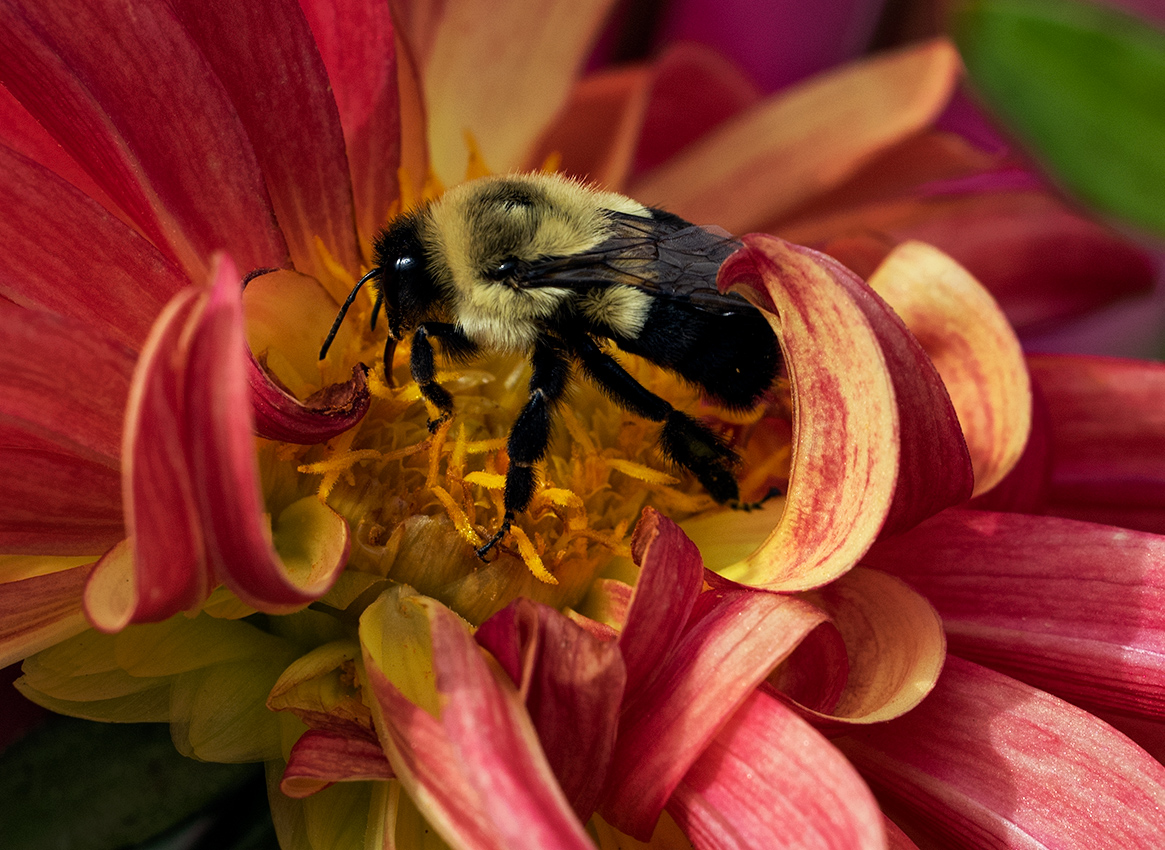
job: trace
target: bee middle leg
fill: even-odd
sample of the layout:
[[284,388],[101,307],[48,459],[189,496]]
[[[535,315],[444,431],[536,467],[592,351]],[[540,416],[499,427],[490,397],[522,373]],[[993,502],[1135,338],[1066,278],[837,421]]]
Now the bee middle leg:
[[482,546],[475,551],[484,562],[490,550],[506,535],[517,514],[527,508],[533,498],[537,483],[535,464],[544,456],[549,445],[553,410],[564,394],[570,375],[570,357],[557,340],[544,337],[537,342],[531,359],[532,369],[529,385],[529,399],[510,430],[507,442],[509,465],[506,477],[503,499],[505,513],[498,531]]
[[428,430],[433,433],[451,417],[453,409],[452,395],[436,381],[436,364],[430,337],[441,339],[448,353],[455,358],[465,358],[476,350],[476,345],[453,324],[440,322],[425,322],[418,326],[413,335],[410,356],[410,369],[412,377],[423,397],[433,404],[439,411],[439,417],[428,420]]
[[735,504],[739,502],[739,488],[734,471],[739,461],[737,455],[714,432],[642,386],[610,355],[606,353],[589,337],[572,340],[573,350],[587,374],[618,404],[627,410],[651,421],[664,423],[659,440],[664,453],[676,464],[689,470],[718,503]]

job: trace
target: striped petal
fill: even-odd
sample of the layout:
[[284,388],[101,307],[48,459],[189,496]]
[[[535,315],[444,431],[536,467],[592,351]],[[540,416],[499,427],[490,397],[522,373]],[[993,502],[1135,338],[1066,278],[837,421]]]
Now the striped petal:
[[488,664],[464,621],[435,601],[396,586],[385,593],[360,616],[360,635],[377,728],[395,774],[432,827],[449,843],[460,848],[507,848],[511,850],[592,847],[591,843],[556,782],[520,698],[507,678]]
[[861,850],[886,847],[881,814],[870,790],[847,760],[823,737],[778,701],[758,691],[748,698],[690,768],[666,806],[694,846],[703,850],[742,850],[765,847],[809,847]]
[[864,561],[901,577],[933,603],[942,616],[951,651],[1084,706],[1165,719],[1165,537],[1057,518],[974,511],[947,511],[899,538],[878,543]]
[[310,730],[303,734],[293,746],[279,787],[284,794],[295,799],[303,798],[322,790],[337,781],[383,781],[393,778],[392,770],[378,742],[326,731]]
[[907,242],[897,247],[868,280],[870,286],[893,307],[934,362],[951,397],[970,453],[975,475],[976,496],[993,488],[1017,462],[1029,437],[1031,417],[1030,385],[1019,342],[994,300],[963,268],[937,249],[919,242]]
[[0,583],[0,667],[4,667],[69,638],[87,629],[88,625],[81,607],[82,595],[92,567],[92,563],[73,568],[12,582]]
[[295,0],[257,0],[243,4],[178,0],[170,5],[226,91],[253,148],[281,229],[296,267],[327,282],[327,262],[313,243],[317,237],[332,258],[350,271],[359,268],[360,255],[354,227],[355,214],[340,117],[323,62],[307,21]]
[[287,261],[287,245],[279,232],[252,146],[224,88],[167,3],[106,0],[84,4],[11,1],[0,5],[0,37],[6,48],[0,55],[0,80],[120,206],[143,232],[194,280],[204,279],[213,250],[227,249],[246,269],[283,266]]
[[759,228],[807,200],[839,184],[887,147],[927,126],[947,102],[960,70],[957,53],[947,41],[934,41],[846,66],[777,95],[720,127],[630,187],[632,196],[646,198],[694,222],[713,222],[736,234]]
[[1159,815],[1165,805],[1165,767],[1102,721],[1049,695],[964,660],[952,657],[935,691],[921,706],[900,719],[861,730],[836,743],[881,796],[885,795],[907,811],[911,826],[942,846],[1033,846],[1088,850],[1161,846],[1165,841],[1165,823]]

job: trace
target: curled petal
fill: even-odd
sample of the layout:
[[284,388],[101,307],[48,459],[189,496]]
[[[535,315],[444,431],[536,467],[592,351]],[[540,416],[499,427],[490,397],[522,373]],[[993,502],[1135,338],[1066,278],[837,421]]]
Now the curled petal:
[[264,438],[299,444],[317,444],[332,438],[355,426],[367,412],[371,399],[367,381],[367,367],[358,363],[353,369],[351,379],[345,383],[331,385],[302,402],[280,386],[274,378],[251,355],[248,359],[248,383],[252,393],[256,432]]
[[295,799],[307,797],[339,781],[387,780],[393,778],[392,770],[379,743],[358,737],[351,737],[328,731],[309,730],[303,734],[293,746],[279,787],[284,794]]
[[722,125],[632,186],[631,195],[648,199],[693,222],[713,222],[735,233],[759,228],[808,199],[837,185],[890,145],[922,129],[934,119],[948,99],[961,68],[956,51],[947,41],[934,41],[853,64],[783,92]]
[[[428,114],[428,135],[434,171],[447,186],[465,177],[467,160],[466,131],[476,140],[486,163],[497,173],[522,167],[540,133],[562,106],[588,52],[591,43],[612,4],[610,0],[540,0],[534,3],[509,0],[484,6],[471,0],[447,0],[433,32],[431,49],[425,51],[413,42],[417,55],[423,56],[421,71]],[[498,50],[498,44],[521,45],[521,49]]]
[[1080,704],[1159,718],[1165,718],[1165,537],[1058,518],[974,511],[947,511],[899,538],[877,544],[865,561],[902,577],[932,601],[942,616],[952,651]]
[[88,624],[81,610],[82,595],[93,565],[88,564],[56,572],[0,584],[0,667],[4,667],[43,649],[52,646],[85,630]]
[[606,797],[601,810],[605,819],[632,836],[646,841],[673,790],[716,733],[762,679],[810,632],[825,620],[823,612],[798,599],[722,582],[723,588],[703,593],[684,635],[666,661],[649,692],[624,710]]
[[856,568],[829,585],[808,595],[811,601],[826,612],[848,649],[849,675],[837,705],[828,712],[804,712],[810,720],[831,728],[837,723],[869,724],[887,720],[911,711],[933,688],[942,670],[945,654],[943,623],[928,601],[900,580],[876,570]]
[[578,816],[585,821],[593,813],[602,792],[614,746],[626,677],[624,662],[616,644],[596,638],[552,608],[521,598],[482,624],[474,638],[492,653],[519,688],[554,774]]
[[994,300],[963,268],[937,249],[920,242],[907,242],[897,247],[868,280],[870,286],[893,307],[935,363],[954,404],[975,472],[975,496],[995,486],[1017,462],[1027,441],[1031,423],[1031,390],[1019,342]]
[[395,586],[366,609],[360,620],[360,636],[377,729],[394,771],[421,812],[446,841],[461,848],[584,848],[593,846],[555,781],[519,696],[504,674],[492,667],[470,635],[467,624],[437,602]]
[[945,846],[1037,846],[1087,849],[1161,846],[1165,839],[1165,826],[1159,814],[1165,805],[1165,768],[1124,736],[1096,718],[1049,695],[964,660],[951,657],[935,691],[918,708],[898,720],[864,728],[836,743],[876,790],[910,812],[912,824]]
[[[144,238],[89,197],[47,169],[0,145],[0,205],[6,212],[0,219],[0,292],[17,303],[66,316],[109,338],[136,349],[140,347],[152,323],[170,297],[188,283],[184,275]],[[84,378],[76,383],[86,387]]]
[[777,700],[761,692],[752,693],[687,772],[668,803],[668,810],[697,849],[740,850],[764,847],[817,847],[841,850],[885,848],[886,843],[877,802],[856,771],[830,743]]
[[350,270],[358,267],[360,258],[354,226],[354,207],[339,115],[322,59],[305,18],[295,0],[257,0],[243,4],[217,4],[210,6],[190,0],[177,0],[171,6],[225,89],[252,144],[281,229],[296,267],[323,280],[330,280],[325,262],[313,241],[318,238],[334,260]]
[[755,294],[761,307],[767,309],[784,353],[794,398],[794,447],[786,507],[778,525],[757,551],[723,574],[744,584],[788,591],[822,585],[849,569],[874,540],[888,514],[895,489],[899,462],[899,417],[894,391],[877,334],[840,277],[853,277],[841,267],[773,237],[754,235],[745,237],[746,248],[730,257],[720,270],[719,286],[743,285]]
[[[121,0],[102,0],[78,6],[24,2],[5,4],[0,10],[0,37],[6,48],[0,55],[0,79],[131,218],[148,239],[177,261],[191,279],[204,279],[213,250],[228,249],[246,269],[281,266],[287,262],[287,246],[275,222],[267,191],[247,134],[218,78],[166,3],[137,4],[130,15]],[[207,175],[214,175],[214,191],[207,191]],[[160,121],[158,104],[167,105]]]

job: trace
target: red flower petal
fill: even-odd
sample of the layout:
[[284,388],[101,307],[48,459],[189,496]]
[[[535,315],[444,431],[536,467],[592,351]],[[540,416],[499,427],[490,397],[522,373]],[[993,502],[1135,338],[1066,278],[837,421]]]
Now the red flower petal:
[[1028,363],[1044,394],[1051,414],[1052,466],[1048,512],[1165,533],[1165,416],[1162,412],[1162,400],[1165,396],[1165,364],[1094,357],[1054,356],[1033,356]]
[[482,624],[474,638],[490,651],[514,681],[523,696],[546,757],[565,794],[581,820],[589,819],[602,793],[614,747],[626,676],[622,657],[615,643],[599,640],[550,607],[521,598]]
[[372,0],[337,4],[324,0],[301,0],[300,4],[321,54],[339,113],[344,136],[354,196],[358,231],[362,240],[369,243],[387,219],[390,209],[399,196],[398,173],[401,157],[401,111],[398,90],[396,48],[389,4]]
[[829,742],[776,699],[754,691],[719,732],[684,777],[666,807],[697,849],[747,850],[751,848],[802,847],[850,849],[886,847],[881,814],[870,791],[855,770]]
[[1017,462],[1028,439],[1031,417],[1030,383],[1019,342],[993,298],[963,269],[939,250],[919,242],[907,242],[897,247],[869,279],[869,285],[892,305],[934,362],[952,399],[974,468],[976,495],[992,489]]
[[97,1],[83,4],[10,3],[0,9],[0,79],[149,237],[179,263],[193,280],[204,278],[212,251],[226,249],[246,268],[278,267],[287,263],[287,247],[275,223],[265,187],[249,140],[219,80],[165,2]]
[[650,690],[624,710],[605,800],[601,810],[604,818],[622,831],[646,841],[673,790],[716,733],[765,676],[811,631],[826,619],[823,612],[793,597],[753,590],[721,580],[723,587],[703,593],[680,641],[665,662]]
[[354,227],[354,206],[339,115],[323,63],[307,22],[295,0],[252,0],[246,3],[218,3],[209,5],[191,0],[179,0],[170,4],[226,90],[253,147],[281,229],[297,269],[327,282],[326,265],[313,240],[318,237],[332,257],[350,271],[359,268],[360,258]]
[[281,387],[263,367],[250,354],[247,365],[248,383],[251,391],[256,433],[265,438],[299,444],[317,444],[332,438],[355,426],[367,412],[371,399],[367,381],[368,368],[361,363],[354,367],[351,380],[345,383],[330,385],[302,402]]
[[284,794],[293,798],[303,798],[322,790],[337,781],[387,780],[393,778],[393,773],[382,749],[378,743],[363,738],[347,736],[325,731],[308,730],[293,744],[279,788]]
[[188,283],[184,275],[152,245],[96,202],[46,169],[0,145],[0,206],[6,211],[0,219],[0,255],[5,259],[0,269],[0,293],[19,303],[68,316],[96,331],[136,349],[141,346],[155,317],[172,295]]
[[81,609],[81,601],[86,581],[93,566],[89,564],[13,582],[0,583],[0,667],[5,666],[84,631],[88,626]]
[[902,718],[858,731],[836,743],[876,789],[911,811],[913,824],[945,846],[1030,846],[1091,849],[1165,846],[1165,767],[1112,728],[1083,711],[1007,677],[952,656],[935,690],[922,705]]
[[1063,519],[972,511],[947,511],[899,538],[878,543],[864,561],[900,576],[928,597],[941,614],[952,651],[1080,704],[1165,718],[1165,537]]
[[[593,847],[553,777],[519,697],[507,679],[491,667],[462,620],[435,601],[396,588],[384,594],[361,615],[360,634],[378,731],[394,771],[419,809],[444,839],[458,848],[545,849]],[[407,697],[400,687],[413,691]]]

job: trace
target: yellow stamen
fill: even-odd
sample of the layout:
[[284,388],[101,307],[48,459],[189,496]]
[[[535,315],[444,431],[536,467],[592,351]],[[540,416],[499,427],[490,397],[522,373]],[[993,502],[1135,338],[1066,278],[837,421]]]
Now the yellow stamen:
[[638,463],[618,458],[604,458],[605,463],[610,467],[624,474],[653,485],[674,485],[679,483],[679,479],[666,473]]
[[526,532],[519,525],[513,525],[510,530],[513,537],[517,544],[520,555],[535,578],[546,584],[557,585],[558,581],[545,567]]
[[464,476],[463,480],[467,483],[478,486],[488,490],[500,491],[504,490],[505,480],[505,476],[497,473],[490,473],[482,471],[475,471],[469,473]]
[[473,528],[467,516],[449,493],[443,487],[433,485],[430,489],[442,504],[457,530],[466,541],[475,548],[481,546],[484,542]]

